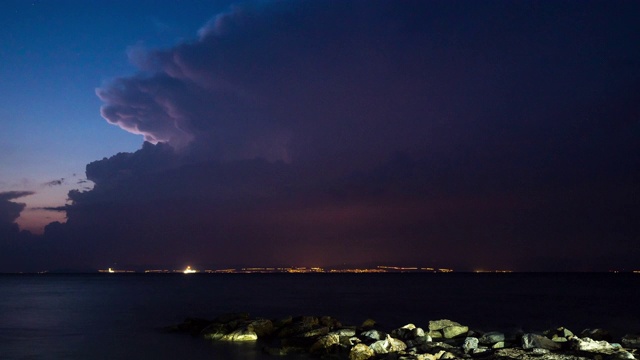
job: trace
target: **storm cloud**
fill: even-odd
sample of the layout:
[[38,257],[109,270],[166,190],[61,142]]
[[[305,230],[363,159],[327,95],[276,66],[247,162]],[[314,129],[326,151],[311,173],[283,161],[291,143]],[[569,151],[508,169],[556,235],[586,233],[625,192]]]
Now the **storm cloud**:
[[637,266],[640,215],[637,199],[640,181],[640,48],[621,44],[639,44],[638,3],[523,3],[505,2],[281,1],[245,3],[213,17],[194,38],[167,49],[136,50],[134,59],[141,71],[108,82],[95,92],[102,101],[101,115],[110,123],[143,137],[146,143],[136,153],[121,153],[87,165],[86,178],[96,183],[92,191],[71,191],[67,224],[51,224],[45,235],[82,254],[83,266],[106,267],[114,262],[140,265],[193,263],[211,267],[241,265],[348,265],[388,263],[467,268],[484,267],[523,270],[602,270],[612,266],[630,268]]

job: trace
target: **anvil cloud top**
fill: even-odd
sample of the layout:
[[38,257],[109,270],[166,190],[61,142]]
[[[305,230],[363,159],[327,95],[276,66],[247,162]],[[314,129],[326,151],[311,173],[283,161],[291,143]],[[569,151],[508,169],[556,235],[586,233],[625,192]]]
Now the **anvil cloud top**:
[[[96,127],[96,133],[104,131],[104,140],[86,139],[77,145],[89,153],[112,142],[122,147],[100,160],[87,159],[86,178],[94,187],[70,189],[67,205],[52,206],[67,213],[67,221],[50,223],[41,236],[19,231],[16,218],[27,209],[15,202],[40,190],[6,185],[0,199],[2,250],[0,270],[88,269],[128,263],[134,266],[199,264],[207,267],[292,265],[323,266],[372,264],[429,265],[465,269],[486,268],[522,270],[583,270],[634,269],[640,267],[640,207],[638,199],[640,164],[640,4],[632,1],[543,2],[473,1],[260,1],[210,5],[211,17],[194,26],[191,35],[126,45],[130,65],[109,69],[110,77],[93,79],[96,98],[87,103],[113,127]],[[201,20],[204,4],[193,1],[175,13],[161,12],[167,21]],[[98,3],[115,14],[142,13],[150,8],[143,4],[110,6]],[[144,137],[143,146],[117,143],[127,132]],[[50,141],[63,142],[78,135],[78,129],[67,129]],[[122,27],[134,30],[135,17],[124,16]],[[87,81],[82,62],[71,69]],[[71,3],[61,2],[61,15],[71,12]],[[74,84],[72,79],[58,79],[55,86]],[[90,48],[95,57],[110,56]]]

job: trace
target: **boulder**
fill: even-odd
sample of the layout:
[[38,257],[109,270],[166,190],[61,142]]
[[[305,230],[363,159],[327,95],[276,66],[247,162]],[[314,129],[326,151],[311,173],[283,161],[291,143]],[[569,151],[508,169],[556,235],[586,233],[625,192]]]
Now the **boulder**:
[[500,332],[487,332],[482,335],[479,339],[480,344],[489,345],[494,344],[500,342],[504,342],[505,340],[505,334]]
[[428,329],[431,331],[441,330],[447,327],[454,326],[460,326],[462,325],[458,323],[447,319],[440,319],[442,320],[437,320],[429,321]]
[[361,333],[360,335],[366,343],[367,340],[371,341],[375,341],[382,340],[386,338],[386,334],[383,332],[378,330],[372,329],[373,330],[368,330]]
[[290,315],[283,318],[277,320],[273,322],[274,327],[279,329],[280,328],[290,325],[293,321],[293,317]]
[[388,336],[388,340],[391,346],[390,351],[391,352],[397,352],[406,350],[407,348],[406,344],[402,341],[398,339]]
[[344,328],[340,329],[337,329],[330,332],[330,334],[335,334],[341,337],[352,337],[356,335],[356,330],[351,328]]
[[203,329],[200,334],[206,339],[211,340],[220,340],[223,336],[227,335],[230,331],[226,325],[221,323],[213,323]]
[[322,336],[311,346],[310,351],[313,353],[327,353],[331,352],[331,349],[335,347],[340,345],[340,336],[335,334],[329,334]]
[[627,351],[621,350],[623,351],[619,351],[612,354],[607,357],[607,360],[635,360],[636,358],[633,354]]
[[384,340],[379,340],[368,346],[373,350],[375,354],[384,354],[401,351],[406,349],[406,344],[400,340],[391,337],[388,334]]
[[553,341],[562,343],[566,342],[570,340],[574,337],[574,334],[570,330],[563,327],[558,327],[558,328],[545,331],[544,335],[549,338]]
[[412,338],[412,331],[417,327],[413,324],[408,324],[399,328],[392,330],[390,334],[394,337],[399,339],[403,339],[404,340]]
[[376,326],[376,321],[372,319],[366,319],[362,324],[361,326],[363,329],[372,328],[375,326]]
[[389,350],[391,346],[388,341],[386,337],[385,339],[379,340],[369,345],[369,348],[376,354],[385,354],[389,353]]
[[587,337],[581,339],[581,338],[574,337],[572,340],[572,348],[575,350],[584,352],[610,354],[619,349],[616,348],[606,341],[602,340],[599,341],[593,340]]
[[318,327],[320,328],[315,328],[299,334],[296,336],[305,337],[316,337],[325,335],[329,333],[329,328],[327,327]]
[[349,360],[366,360],[372,358],[375,354],[375,353],[369,346],[362,344],[357,344],[351,348],[349,355]]
[[273,334],[274,330],[273,321],[266,319],[257,319],[250,322],[249,324],[253,329],[253,330],[259,338],[265,337]]
[[479,342],[478,338],[474,337],[466,337],[462,346],[462,347],[465,353],[471,353],[473,350],[478,348]]
[[230,333],[223,336],[219,339],[220,341],[239,342],[252,342],[257,341],[258,337],[257,335],[250,326],[247,326],[233,331]]
[[559,350],[561,347],[561,345],[542,335],[529,333],[523,335],[522,340],[521,339],[523,349],[529,349],[540,348],[550,350]]
[[466,326],[458,325],[451,325],[453,326],[448,326],[442,329],[443,334],[444,338],[449,339],[450,339],[466,334],[469,330],[470,329]]

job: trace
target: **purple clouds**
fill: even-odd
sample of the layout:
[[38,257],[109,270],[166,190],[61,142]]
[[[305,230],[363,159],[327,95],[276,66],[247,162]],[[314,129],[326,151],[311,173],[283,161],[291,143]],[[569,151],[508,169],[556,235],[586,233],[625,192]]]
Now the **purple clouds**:
[[637,47],[615,45],[638,35],[628,30],[639,26],[627,7],[594,2],[585,6],[564,2],[541,4],[365,1],[249,2],[216,16],[199,31],[198,37],[169,48],[135,53],[140,73],[115,79],[96,90],[104,119],[149,141],[136,153],[121,153],[87,165],[87,178],[96,183],[93,191],[69,193],[68,224],[51,226],[46,235],[82,252],[85,266],[99,267],[116,261],[136,265],[198,263],[211,267],[241,265],[319,265],[392,263],[472,269],[476,267],[528,270],[601,270],[610,266],[631,267],[638,252],[638,204],[632,200],[640,182],[638,108],[640,89]]

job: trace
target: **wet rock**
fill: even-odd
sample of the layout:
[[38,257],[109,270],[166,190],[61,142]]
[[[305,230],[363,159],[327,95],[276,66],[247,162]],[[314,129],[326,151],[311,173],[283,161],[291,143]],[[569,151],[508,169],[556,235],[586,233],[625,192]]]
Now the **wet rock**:
[[384,354],[401,351],[406,349],[406,344],[400,340],[390,337],[392,336],[387,335],[385,339],[377,341],[368,346],[377,354]]
[[252,326],[247,326],[233,331],[223,336],[219,339],[220,341],[239,342],[252,342],[257,341],[258,337],[251,327]]
[[555,329],[547,330],[544,334],[544,335],[552,340],[552,341],[562,343],[566,342],[570,340],[574,337],[574,334],[570,330],[563,327],[559,327]]
[[363,344],[356,344],[355,346],[351,348],[349,355],[349,360],[365,360],[369,359],[375,355],[375,351],[368,346]]
[[356,335],[356,330],[351,328],[344,328],[340,329],[337,329],[330,332],[330,334],[335,334],[341,337],[352,337]]
[[619,349],[616,348],[606,341],[602,340],[599,341],[593,340],[587,337],[583,338],[579,338],[575,337],[572,341],[572,348],[575,350],[584,352],[610,354]]
[[443,334],[444,338],[449,339],[464,335],[470,330],[467,326],[458,325],[454,325],[452,326],[448,326],[442,329]]
[[278,329],[289,325],[292,324],[293,320],[293,317],[290,315],[283,318],[277,320],[273,322],[274,327]]
[[536,356],[541,356],[546,355],[550,353],[550,350],[543,348],[533,348],[531,352],[531,355]]
[[369,345],[369,348],[376,354],[384,354],[388,353],[391,346],[388,341],[386,337],[385,339],[379,340]]
[[633,354],[627,351],[623,350],[622,350],[612,354],[607,357],[607,360],[635,360],[636,358]]
[[529,349],[540,348],[550,350],[559,350],[561,347],[561,345],[542,335],[530,333],[526,333],[528,334],[524,334],[521,341],[523,349]]
[[250,322],[249,324],[253,329],[259,338],[270,336],[275,330],[274,326],[272,321],[268,319],[257,319]]
[[429,321],[428,329],[431,331],[441,330],[447,327],[454,326],[460,326],[462,325],[458,323],[447,319],[440,319],[442,320],[437,320]]
[[469,353],[478,348],[479,342],[478,338],[474,337],[466,337],[462,346],[462,347],[465,353]]
[[365,329],[370,328],[372,328],[376,326],[376,321],[372,319],[367,319],[361,324],[361,328]]
[[200,334],[206,339],[211,340],[220,340],[224,336],[228,334],[230,330],[225,324],[219,323],[213,323],[203,329]]
[[322,336],[311,346],[310,351],[313,353],[329,353],[335,347],[340,345],[340,336],[336,334],[329,334]]
[[318,328],[312,329],[308,331],[299,334],[296,336],[305,337],[316,337],[325,335],[329,333],[329,328],[327,327],[320,327]]
[[499,342],[504,342],[505,340],[505,334],[500,332],[486,332],[488,333],[484,333],[479,339],[480,344],[488,345],[495,344]]
[[412,332],[417,327],[413,324],[408,324],[399,328],[392,330],[390,334],[394,337],[399,339],[403,339],[404,340],[413,338],[414,336]]
[[374,341],[382,340],[386,338],[387,334],[383,332],[378,330],[372,329],[373,330],[368,330],[361,333],[360,335],[363,339],[365,341],[369,340]]

